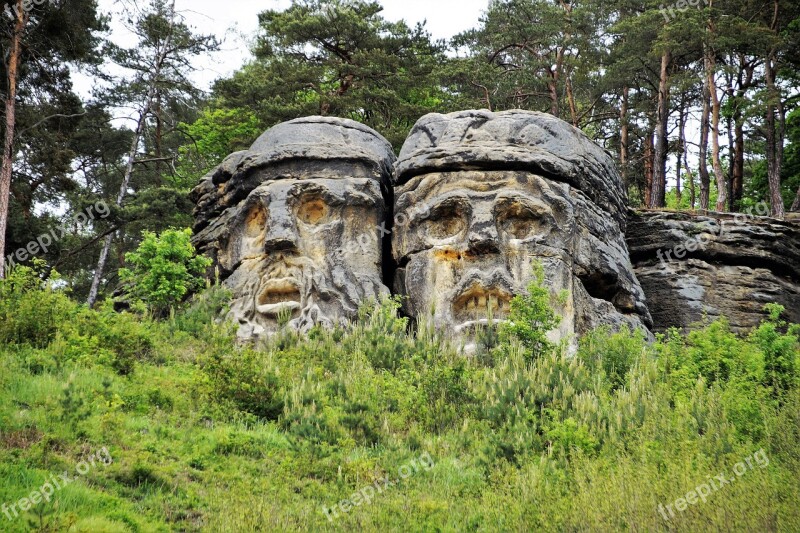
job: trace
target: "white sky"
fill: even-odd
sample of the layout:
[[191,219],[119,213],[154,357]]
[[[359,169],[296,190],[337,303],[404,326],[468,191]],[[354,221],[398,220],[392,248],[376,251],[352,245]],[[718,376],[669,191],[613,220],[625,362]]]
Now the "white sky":
[[[270,9],[285,9],[291,5],[291,0],[180,0],[176,0],[176,9],[183,14],[188,25],[194,28],[196,33],[213,34],[223,39],[222,50],[213,57],[199,58],[195,63],[200,70],[193,77],[199,87],[208,90],[215,79],[227,76],[239,68],[250,58],[249,45],[258,28],[258,13]],[[410,26],[427,20],[426,28],[435,39],[446,39],[476,26],[489,0],[378,0],[384,8],[382,15],[389,21],[404,19]],[[112,14],[112,37],[119,45],[130,46],[136,43],[122,26],[114,23],[114,13],[119,11],[121,4],[133,4],[128,0],[99,0],[100,11]],[[93,84],[91,79],[78,75],[74,78],[76,89],[80,94],[88,95]]]

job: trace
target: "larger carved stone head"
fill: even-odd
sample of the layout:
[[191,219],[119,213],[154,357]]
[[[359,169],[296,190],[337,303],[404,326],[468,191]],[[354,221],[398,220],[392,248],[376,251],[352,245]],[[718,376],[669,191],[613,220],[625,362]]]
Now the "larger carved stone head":
[[[317,324],[328,326],[341,323],[355,316],[358,306],[367,299],[378,299],[389,292],[382,282],[383,252],[378,230],[388,214],[386,207],[391,198],[391,169],[395,158],[390,144],[374,130],[350,120],[324,117],[309,117],[280,124],[267,131],[246,151],[233,154],[207,176],[193,192],[196,208],[195,243],[199,250],[213,258],[233,296],[230,316],[240,323],[239,335],[243,338],[261,337],[277,331],[284,319],[290,327],[303,331]],[[364,234],[376,237],[364,240]]]
[[523,111],[500,112],[468,111],[446,115],[428,114],[416,124],[404,146],[396,166],[396,218],[409,220],[396,228],[393,237],[393,249],[398,268],[395,278],[395,291],[407,296],[406,311],[413,316],[431,313],[436,326],[470,342],[477,325],[486,324],[490,315],[496,320],[506,317],[512,296],[523,293],[533,276],[534,263],[541,263],[552,292],[566,294],[560,313],[565,317],[552,339],[573,337],[601,324],[647,326],[651,321],[641,289],[632,269],[623,234],[626,212],[623,184],[608,154],[577,129],[550,115]]

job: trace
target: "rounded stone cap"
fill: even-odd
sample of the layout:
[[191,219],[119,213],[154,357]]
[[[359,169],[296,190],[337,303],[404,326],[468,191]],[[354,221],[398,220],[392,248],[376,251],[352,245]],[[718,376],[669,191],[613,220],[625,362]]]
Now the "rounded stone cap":
[[250,154],[258,154],[258,161],[264,164],[277,163],[291,159],[320,160],[356,160],[375,165],[390,174],[395,157],[391,144],[374,129],[352,120],[334,117],[312,116],[295,119],[279,124],[264,132],[249,149]]
[[610,155],[601,147],[590,140],[582,131],[549,114],[522,110],[513,110],[494,113],[487,110],[470,110],[445,115],[436,113],[423,116],[414,126],[402,149],[395,167],[397,185],[403,185],[416,176],[434,172],[469,170],[521,170],[534,172],[546,178],[567,183],[581,191],[617,220],[621,228],[625,227],[626,207],[626,194],[622,180]]
[[198,233],[207,227],[226,210],[244,200],[250,192],[266,181],[283,179],[291,169],[295,175],[307,173],[311,177],[315,177],[320,169],[338,169],[343,179],[350,177],[349,170],[354,163],[364,164],[369,170],[368,174],[380,183],[385,198],[390,198],[393,179],[393,165],[396,159],[391,144],[375,130],[352,120],[333,117],[312,116],[300,118],[279,124],[264,132],[249,149],[231,154],[219,165],[204,176],[190,194],[190,199],[196,204],[194,229]]

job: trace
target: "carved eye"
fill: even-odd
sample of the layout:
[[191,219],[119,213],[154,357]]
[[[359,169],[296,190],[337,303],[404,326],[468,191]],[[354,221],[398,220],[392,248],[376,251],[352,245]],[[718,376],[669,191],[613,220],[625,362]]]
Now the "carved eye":
[[546,222],[529,207],[516,201],[502,206],[498,209],[497,218],[500,230],[509,238],[523,240],[536,235],[540,235],[546,232],[547,226]]
[[447,239],[457,235],[464,231],[467,225],[464,213],[464,206],[457,202],[449,202],[440,205],[433,209],[428,217],[427,232],[431,238],[439,240]]
[[245,221],[245,233],[247,237],[255,238],[261,235],[264,231],[267,217],[265,209],[261,206],[253,206],[249,212]]
[[326,223],[330,216],[330,208],[321,197],[302,198],[297,211],[297,219],[306,224],[311,225],[318,225]]

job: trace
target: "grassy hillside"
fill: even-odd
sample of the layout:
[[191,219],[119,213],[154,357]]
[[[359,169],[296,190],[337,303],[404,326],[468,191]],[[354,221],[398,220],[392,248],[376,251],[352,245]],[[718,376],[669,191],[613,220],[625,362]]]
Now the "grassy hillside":
[[638,334],[597,332],[583,340],[578,356],[568,357],[557,347],[528,348],[512,336],[486,336],[486,349],[466,360],[423,325],[412,336],[390,300],[346,330],[314,331],[305,339],[286,332],[259,348],[237,346],[229,327],[215,320],[227,295],[213,288],[168,319],[156,322],[134,314],[114,314],[108,307],[90,312],[59,292],[42,288],[30,271],[19,269],[0,288],[0,524],[1,531],[354,531],[709,530],[800,531],[800,328],[781,323],[778,310],[746,339],[731,334],[724,320],[702,325],[686,336],[675,332],[650,345]]

